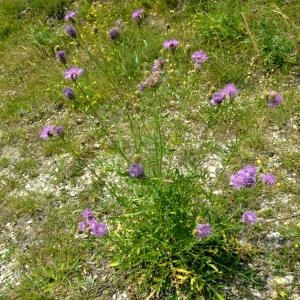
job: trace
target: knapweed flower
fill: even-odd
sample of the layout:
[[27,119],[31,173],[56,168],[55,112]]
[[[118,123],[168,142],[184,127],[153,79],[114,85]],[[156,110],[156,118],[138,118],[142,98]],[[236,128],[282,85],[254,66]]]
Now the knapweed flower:
[[131,16],[132,20],[138,23],[140,23],[142,20],[144,16],[143,11],[143,9],[136,9],[132,14]]
[[81,69],[75,66],[75,67],[70,68],[65,71],[65,73],[64,78],[67,79],[71,79],[75,81],[83,74],[83,69]]
[[280,105],[283,100],[283,96],[280,94],[274,91],[271,91],[266,97],[268,102],[268,106],[271,108],[278,107],[276,106]]
[[248,224],[252,224],[257,222],[257,218],[255,214],[256,213],[254,213],[250,211],[246,211],[242,216],[242,217],[241,221],[244,223]]
[[204,51],[200,50],[195,52],[194,52],[191,57],[194,63],[195,68],[197,69],[201,68],[202,64],[203,64],[208,60],[208,56],[207,55]]
[[75,21],[76,11],[68,11],[65,15],[64,20],[67,21]]
[[272,185],[276,182],[276,178],[273,174],[269,173],[266,173],[262,175],[262,180],[265,185]]
[[82,214],[81,214],[84,219],[92,219],[94,216],[94,214],[92,210],[88,208],[87,208],[83,210]]
[[79,227],[80,231],[84,231],[88,229],[89,228],[89,224],[85,221],[83,221],[79,223]]
[[77,36],[77,32],[75,28],[71,25],[67,25],[65,29],[66,34],[71,38],[74,38],[74,40]]
[[120,35],[120,29],[117,27],[113,27],[113,28],[109,30],[108,35],[111,40],[113,40],[113,41],[118,39]]
[[48,139],[48,138],[53,136],[55,132],[55,126],[49,125],[47,125],[43,128],[42,129],[40,133],[40,138],[44,140]]
[[70,100],[74,100],[75,98],[75,90],[74,92],[73,88],[70,87],[66,87],[63,91],[64,96],[68,99]]
[[208,236],[212,234],[212,229],[210,224],[198,224],[197,227],[196,231],[197,233],[198,238],[202,238]]
[[221,103],[227,98],[232,98],[236,96],[238,92],[238,90],[235,86],[235,85],[231,83],[229,84],[228,84],[222,89],[213,95],[211,101],[210,100],[211,105],[215,106]]
[[257,168],[254,166],[248,165],[246,166],[230,177],[230,184],[236,189],[240,189],[246,187],[250,187],[256,184],[256,176]]
[[165,59],[163,57],[159,57],[159,58],[155,60],[151,70],[153,72],[162,71],[163,67],[165,63]]
[[56,59],[60,62],[64,64],[66,64],[66,55],[65,51],[61,50],[58,50],[56,53]]
[[166,49],[175,50],[179,45],[179,41],[174,39],[170,39],[172,40],[168,40],[164,41],[163,46]]
[[141,164],[137,163],[135,163],[130,166],[129,171],[130,176],[138,178],[140,178],[144,176],[144,169]]
[[100,223],[96,222],[93,222],[91,225],[91,234],[95,236],[96,237],[101,237],[105,235],[108,231],[108,229],[105,223],[101,222]]

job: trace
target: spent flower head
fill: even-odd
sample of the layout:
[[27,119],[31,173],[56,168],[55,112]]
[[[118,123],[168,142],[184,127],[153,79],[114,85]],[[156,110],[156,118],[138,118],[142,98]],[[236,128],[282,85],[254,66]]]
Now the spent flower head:
[[241,221],[244,223],[248,224],[252,224],[257,222],[257,217],[255,213],[251,211],[246,211],[242,216],[242,217]]
[[256,184],[256,177],[257,169],[256,167],[251,165],[247,165],[236,173],[234,174],[230,177],[230,184],[236,189],[240,189],[246,187],[250,187]]
[[208,236],[212,234],[212,229],[210,224],[198,224],[196,230],[198,238],[202,238]]
[[60,62],[64,64],[66,64],[66,55],[65,51],[61,50],[57,50],[59,51],[56,51],[56,59]]
[[83,69],[81,69],[75,66],[75,67],[70,68],[65,71],[65,75],[64,76],[65,79],[71,79],[75,81],[83,74]]
[[75,92],[73,88],[71,87],[66,87],[63,91],[63,93],[66,98],[70,100],[74,100],[75,98]]
[[117,40],[119,38],[120,34],[120,28],[118,27],[114,27],[110,29],[108,33],[109,38],[113,41]]
[[76,27],[71,26],[73,25],[68,25],[65,27],[65,31],[67,35],[71,38],[75,39],[77,36],[77,32],[75,28]]
[[271,185],[275,184],[276,180],[276,176],[272,175],[274,174],[268,173],[266,173],[262,175],[262,180],[265,185]]

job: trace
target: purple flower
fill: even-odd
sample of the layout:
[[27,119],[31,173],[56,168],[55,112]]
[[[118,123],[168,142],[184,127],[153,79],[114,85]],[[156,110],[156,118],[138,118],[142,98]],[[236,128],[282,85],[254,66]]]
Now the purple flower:
[[108,229],[105,223],[99,222],[101,223],[95,222],[91,224],[91,234],[92,234],[96,237],[101,237],[105,235],[108,231]]
[[64,19],[66,21],[73,21],[75,20],[76,12],[77,11],[68,11],[65,16]]
[[283,96],[280,94],[274,91],[271,91],[267,96],[268,106],[271,108],[278,107],[276,106],[280,105],[283,100]]
[[93,217],[93,211],[91,209],[87,208],[85,209],[84,209],[82,213],[82,217],[89,220],[93,219],[94,215]]
[[164,41],[163,46],[166,49],[175,50],[179,45],[179,41],[174,39],[170,39],[172,40],[168,40]]
[[153,72],[162,71],[162,69],[165,63],[165,59],[163,57],[159,57],[159,58],[155,60],[151,70]]
[[54,129],[55,133],[60,136],[63,135],[64,131],[64,128],[61,126],[55,126]]
[[146,88],[147,86],[145,82],[141,82],[138,84],[138,88],[140,92],[143,92]]
[[208,236],[212,234],[212,229],[210,224],[198,224],[197,227],[197,234],[198,238],[202,238]]
[[230,183],[234,188],[239,189],[246,187],[250,187],[256,184],[256,174],[257,170],[255,166],[248,165],[246,166],[230,177]]
[[142,177],[144,174],[144,168],[140,165],[142,164],[136,163],[135,163],[130,166],[129,171],[130,176],[138,178]]
[[89,228],[89,224],[85,221],[83,221],[79,223],[79,227],[80,231],[84,231],[88,229]]
[[120,35],[120,29],[117,27],[113,27],[113,28],[109,30],[108,35],[111,40],[113,40],[113,41],[118,39]]
[[211,101],[210,100],[211,105],[215,106],[223,102],[224,99],[224,95],[222,93],[218,92],[214,94],[213,95]]
[[75,90],[74,92],[73,88],[69,87],[66,87],[63,91],[64,96],[68,99],[72,100],[75,99]]
[[64,78],[67,79],[71,79],[75,81],[76,80],[83,74],[83,69],[81,69],[75,66],[75,67],[70,68],[65,71],[65,74]]
[[230,83],[231,84],[227,84],[222,90],[222,94],[223,93],[225,97],[233,98],[238,92],[238,91],[234,84]]
[[131,16],[133,21],[138,22],[136,23],[140,23],[142,20],[144,16],[143,13],[143,9],[136,9],[132,14]]
[[65,29],[66,34],[71,38],[74,38],[74,40],[77,36],[77,32],[75,28],[71,25],[67,25]]
[[276,182],[276,178],[273,174],[269,173],[266,173],[262,175],[262,180],[265,185],[272,185]]
[[257,222],[257,218],[255,214],[256,213],[254,213],[250,211],[246,211],[242,216],[242,217],[241,221],[244,223],[248,224],[252,224]]
[[194,62],[201,65],[207,61],[208,60],[208,56],[207,55],[204,51],[200,50],[195,52],[194,52],[191,57]]
[[66,55],[65,51],[61,50],[58,50],[56,53],[56,57],[58,61],[64,64],[66,64]]
[[40,138],[44,140],[45,140],[54,135],[55,129],[55,127],[51,125],[47,125],[41,130],[40,134]]

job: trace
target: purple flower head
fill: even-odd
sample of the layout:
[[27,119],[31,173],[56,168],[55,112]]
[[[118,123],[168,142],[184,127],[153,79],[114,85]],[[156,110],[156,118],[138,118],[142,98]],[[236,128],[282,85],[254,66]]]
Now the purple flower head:
[[280,105],[283,100],[283,96],[280,94],[274,91],[272,91],[268,94],[267,98],[268,102],[268,106],[271,108],[278,107],[276,106]]
[[65,16],[64,19],[66,21],[75,21],[75,17],[77,13],[75,12],[77,11],[68,11]]
[[238,92],[238,91],[234,84],[230,83],[231,84],[228,84],[223,88],[221,92],[222,92],[225,97],[227,97],[231,98],[235,97]]
[[222,93],[218,92],[214,94],[213,95],[211,101],[210,100],[211,105],[215,106],[223,102],[224,99],[224,95]]
[[208,60],[208,56],[207,55],[204,51],[200,50],[195,52],[194,52],[191,57],[194,62],[201,65],[207,61]]
[[92,234],[96,237],[101,237],[105,235],[108,231],[108,229],[105,223],[99,222],[101,223],[95,222],[94,221],[91,225],[91,234]]
[[262,180],[265,185],[272,185],[276,182],[276,178],[273,174],[269,173],[266,173],[262,175]]
[[256,174],[257,170],[255,166],[248,165],[246,166],[230,177],[230,184],[236,189],[240,189],[246,187],[250,187],[256,184]]
[[75,38],[74,39],[77,37],[77,32],[75,28],[71,25],[67,25],[65,28],[65,31],[67,35],[71,38]]
[[87,208],[83,210],[82,214],[81,214],[84,219],[90,220],[94,218],[93,211],[91,209]]
[[179,45],[179,41],[174,39],[170,39],[172,40],[165,40],[163,44],[163,47],[166,49],[175,50]]
[[212,229],[210,224],[198,224],[197,227],[197,234],[198,238],[202,238],[208,236],[212,234]]
[[136,9],[132,14],[131,16],[132,20],[138,23],[140,23],[144,17],[144,16],[143,12],[144,13],[143,9]]
[[117,27],[113,27],[113,28],[109,30],[108,35],[111,40],[113,40],[113,41],[118,39],[120,35],[120,29]]
[[257,222],[257,218],[255,214],[256,213],[254,213],[250,211],[246,211],[242,216],[242,217],[241,221],[244,223],[248,224],[252,224]]
[[80,231],[84,231],[88,229],[89,228],[89,224],[85,221],[83,221],[79,223],[79,227]]
[[135,163],[130,166],[129,171],[130,176],[134,177],[139,178],[143,176],[144,176],[144,168],[140,165],[142,164],[136,163]]
[[41,130],[40,134],[40,138],[44,140],[48,139],[48,138],[53,136],[55,132],[55,127],[51,125],[47,125]]
[[55,133],[59,136],[62,136],[64,133],[64,128],[61,126],[55,126],[54,129]]
[[61,50],[58,50],[56,53],[56,57],[58,61],[64,64],[66,64],[66,55],[65,51]]
[[73,88],[69,87],[66,87],[63,91],[64,96],[68,99],[73,100],[75,99],[75,90],[74,92]]
[[65,73],[64,78],[67,79],[71,79],[75,81],[83,74],[83,69],[81,69],[75,66],[75,67],[70,68],[65,71]]

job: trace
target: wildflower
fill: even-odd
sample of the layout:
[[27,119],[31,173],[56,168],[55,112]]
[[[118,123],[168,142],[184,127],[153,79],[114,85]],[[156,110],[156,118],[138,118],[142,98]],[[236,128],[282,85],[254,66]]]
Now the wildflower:
[[41,130],[40,134],[40,138],[44,140],[48,139],[48,138],[53,136],[55,132],[55,127],[51,125],[47,125]]
[[222,90],[222,92],[225,96],[226,97],[232,98],[236,96],[238,92],[238,91],[234,84],[230,83],[231,84],[227,84]]
[[163,46],[166,49],[175,50],[179,45],[179,41],[174,39],[170,40],[168,40],[164,41]]
[[151,70],[152,72],[161,71],[162,71],[162,69],[165,63],[165,59],[163,57],[159,57],[159,58],[155,60]]
[[234,84],[230,83],[231,84],[227,84],[224,88],[213,95],[211,100],[210,103],[214,106],[215,106],[221,103],[227,98],[231,98],[235,97],[238,92],[238,90],[235,86]]
[[132,14],[131,16],[133,21],[137,22],[139,24],[142,20],[144,18],[143,9],[136,9]]
[[273,174],[269,173],[266,173],[262,175],[262,180],[265,185],[272,185],[276,182],[276,178]]
[[83,74],[83,69],[81,69],[75,66],[75,67],[70,68],[65,71],[65,73],[64,78],[67,79],[71,79],[75,81]]
[[55,126],[54,129],[55,133],[59,136],[62,136],[64,132],[64,128],[61,126]]
[[194,62],[194,65],[196,69],[197,69],[201,68],[202,64],[203,64],[208,60],[208,56],[207,55],[204,51],[200,50],[201,51],[197,51],[193,53],[191,57]]
[[120,29],[117,27],[113,27],[113,28],[109,30],[108,35],[111,40],[113,40],[113,41],[118,39],[120,35]]
[[256,184],[256,174],[257,170],[255,166],[247,165],[242,169],[238,171],[238,172],[231,176],[230,181],[230,183],[234,188],[239,189],[243,188],[244,187],[250,187]]
[[197,227],[197,234],[198,238],[202,238],[208,236],[212,234],[212,229],[210,224],[198,224]]
[[58,50],[56,53],[56,57],[58,61],[64,64],[66,64],[66,55],[65,51],[61,50]]
[[84,231],[88,229],[89,225],[86,221],[83,221],[79,223],[79,227],[80,231]]
[[276,106],[280,105],[283,100],[283,96],[280,94],[274,91],[271,91],[266,97],[266,98],[268,102],[268,106],[271,108],[278,107]]
[[137,163],[135,163],[130,166],[129,171],[130,176],[134,177],[139,178],[143,176],[144,176],[144,169],[141,164]]
[[88,208],[87,208],[85,209],[84,209],[82,213],[82,217],[86,219],[92,219],[94,215],[92,210]]
[[97,222],[93,222],[91,225],[91,234],[92,234],[96,237],[101,237],[105,235],[108,231],[108,229],[105,223],[101,222],[99,223]]
[[64,19],[66,21],[75,21],[76,11],[68,11],[65,16]]
[[74,38],[74,40],[77,36],[77,32],[75,28],[71,25],[67,25],[65,29],[66,34],[71,38]]
[[64,96],[68,99],[72,100],[75,99],[75,90],[74,92],[73,88],[69,87],[66,87],[63,91]]
[[138,84],[138,88],[140,92],[142,92],[146,89],[147,85],[146,86],[145,82],[142,82]]
[[242,221],[244,223],[248,224],[252,224],[257,222],[257,217],[254,213],[250,211],[246,211],[242,216],[241,222]]

